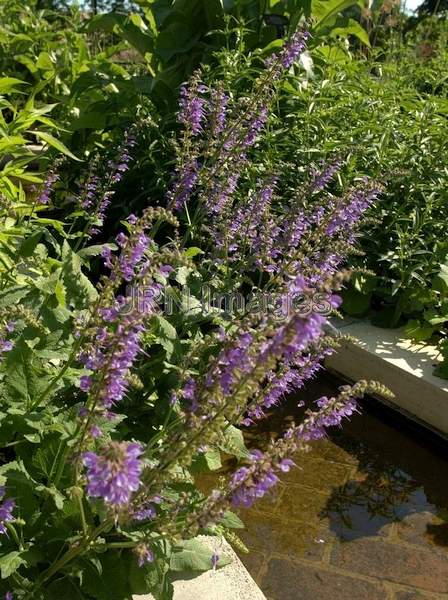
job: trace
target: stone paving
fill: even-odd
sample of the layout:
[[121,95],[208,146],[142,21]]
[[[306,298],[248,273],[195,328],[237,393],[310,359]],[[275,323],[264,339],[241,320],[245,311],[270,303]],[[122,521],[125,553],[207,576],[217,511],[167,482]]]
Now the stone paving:
[[[448,462],[441,459],[441,453],[420,442],[417,437],[381,421],[368,412],[356,418],[330,439],[315,443],[310,452],[296,457],[297,468],[284,477],[275,495],[260,502],[253,508],[241,514],[247,528],[237,533],[251,551],[247,555],[240,553],[242,560],[269,600],[424,600],[448,598]],[[308,389],[311,399],[334,392],[334,382],[322,380]],[[294,411],[290,404],[284,408],[278,425],[268,424],[271,430],[286,424]],[[258,441],[276,433],[262,428],[255,435]]]

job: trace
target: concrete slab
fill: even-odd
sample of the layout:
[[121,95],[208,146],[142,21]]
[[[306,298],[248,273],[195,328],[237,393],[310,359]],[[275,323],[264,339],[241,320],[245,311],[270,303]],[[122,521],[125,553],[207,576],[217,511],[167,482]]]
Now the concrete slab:
[[[213,536],[199,536],[200,541],[221,557],[227,557],[232,561],[227,565],[214,571],[212,570],[193,576],[189,573],[183,578],[179,578],[173,583],[174,591],[174,600],[266,600],[266,598],[248,572],[232,548],[225,539]],[[154,600],[152,595],[136,595],[133,600]]]
[[343,334],[355,337],[358,343],[344,342],[341,349],[326,361],[326,366],[352,380],[365,379],[375,379],[387,385],[395,395],[395,399],[389,404],[407,416],[425,425],[443,437],[448,437],[448,382],[433,375],[433,369],[438,360],[437,347],[414,343],[405,337],[401,329],[384,329],[376,327],[363,320],[346,322],[335,319],[332,323]]

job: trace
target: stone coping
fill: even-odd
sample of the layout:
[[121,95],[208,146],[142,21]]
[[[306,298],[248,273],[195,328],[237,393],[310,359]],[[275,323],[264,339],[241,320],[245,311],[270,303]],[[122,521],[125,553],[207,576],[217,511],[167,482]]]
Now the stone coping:
[[436,347],[413,342],[405,337],[402,329],[385,329],[374,326],[364,320],[348,319],[342,320],[332,320],[332,324],[341,334],[352,336],[358,342],[345,341],[337,352],[326,360],[326,366],[351,380],[368,379],[377,380],[389,387],[395,395],[394,399],[386,403],[398,410],[408,417],[424,425],[443,437],[448,438],[448,381],[433,375],[433,369],[438,361],[438,352]]
[[[173,582],[174,592],[174,600],[267,600],[230,545],[225,539],[213,536],[198,536],[202,543],[220,556],[229,558],[232,562],[221,568],[197,574],[188,573],[183,577],[181,576]],[[136,595],[132,600],[154,600],[153,595]]]

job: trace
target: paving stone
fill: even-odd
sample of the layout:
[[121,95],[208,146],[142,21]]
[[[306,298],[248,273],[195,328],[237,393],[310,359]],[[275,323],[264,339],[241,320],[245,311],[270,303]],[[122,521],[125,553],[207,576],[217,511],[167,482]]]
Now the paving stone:
[[387,594],[381,585],[339,574],[323,568],[302,564],[273,559],[269,562],[267,572],[262,579],[261,586],[267,598],[274,600],[385,600]]
[[262,568],[265,558],[263,554],[254,550],[250,550],[250,552],[248,553],[237,552],[238,556],[255,581],[258,583],[259,579],[260,571]]
[[305,557],[310,560],[321,560],[325,549],[325,544],[330,542],[328,536],[324,538],[324,534],[318,524],[303,524],[272,516],[268,519],[264,516],[253,513],[244,518],[246,529],[239,531],[238,535],[249,549],[261,553],[268,559],[275,553],[286,557]]
[[312,458],[322,458],[333,462],[350,465],[351,466],[357,466],[359,462],[357,458],[344,449],[334,443],[328,439],[315,440],[310,444],[310,448],[309,456]]
[[396,526],[396,531],[399,538],[409,543],[421,545],[430,546],[441,552],[446,552],[448,561],[448,524],[432,513],[428,511],[424,511],[404,517]]
[[423,590],[448,594],[448,559],[435,552],[417,547],[413,548],[406,546],[387,542],[372,538],[367,538],[344,543],[339,543],[334,547],[331,563],[338,567],[353,572],[380,578],[401,584],[414,586]]
[[314,523],[320,520],[320,515],[326,507],[330,496],[330,492],[320,492],[304,486],[287,484],[286,485],[276,507],[276,513],[281,516],[291,519],[296,519],[302,522]]
[[422,593],[417,591],[396,591],[394,594],[394,600],[432,600],[433,597]]
[[347,481],[352,471],[352,466],[338,463],[322,459],[314,458],[308,454],[302,453],[294,457],[297,467],[291,469],[289,473],[281,479],[286,483],[291,483],[305,485],[316,490],[326,491],[342,485]]

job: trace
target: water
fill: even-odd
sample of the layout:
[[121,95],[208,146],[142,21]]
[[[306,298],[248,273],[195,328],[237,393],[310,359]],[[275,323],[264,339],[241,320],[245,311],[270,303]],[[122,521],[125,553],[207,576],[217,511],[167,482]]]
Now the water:
[[[448,598],[448,454],[445,447],[434,444],[400,420],[393,418],[382,406],[369,402],[363,404],[362,415],[357,415],[341,429],[333,430],[327,440],[315,442],[310,452],[296,456],[297,468],[285,475],[275,493],[241,515],[247,526],[239,535],[251,552],[239,555],[269,600],[346,600],[376,600],[416,600]],[[299,412],[296,401],[337,394],[337,382],[325,375],[247,434],[248,444],[260,447],[271,437],[278,435]]]

